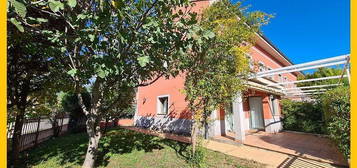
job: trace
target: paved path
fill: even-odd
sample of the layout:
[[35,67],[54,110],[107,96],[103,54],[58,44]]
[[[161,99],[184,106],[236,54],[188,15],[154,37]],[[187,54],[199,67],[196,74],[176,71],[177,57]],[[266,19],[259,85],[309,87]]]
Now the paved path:
[[264,132],[261,132],[252,134],[246,136],[246,140],[243,144],[251,146],[284,153],[291,155],[314,160],[318,160],[324,162],[341,165],[347,165],[347,163],[343,156],[339,151],[334,143],[325,137],[310,134],[291,132],[282,132],[273,134]]
[[223,153],[229,155],[245,159],[252,160],[265,164],[269,168],[278,168],[276,167],[283,168],[335,168],[336,166],[330,164],[325,162],[321,162],[314,160],[307,159],[295,156],[277,152],[267,150],[249,146],[245,145],[238,145],[240,146],[210,140],[210,141],[206,142],[205,146],[209,149]]
[[250,160],[254,160],[256,161],[267,165],[267,167],[278,167],[288,156],[288,155],[275,152],[272,152],[247,146],[242,145],[238,146],[230,144],[227,144],[219,142],[214,141],[210,140],[204,145],[209,149],[233,156]]
[[[223,153],[229,155],[244,159],[253,160],[266,165],[266,167],[271,168],[278,168],[276,167],[283,168],[333,168],[338,167],[329,163],[316,160],[312,159],[304,158],[297,155],[293,155],[288,153],[280,152],[272,150],[269,150],[248,145],[240,145],[237,143],[227,144],[226,142],[222,142],[211,140],[207,140],[204,144],[205,147],[211,150]],[[171,139],[182,142],[190,143],[190,137],[181,136],[173,134],[167,133],[160,133],[153,131],[148,130],[135,127],[124,127],[124,128],[140,132],[147,134],[158,136],[164,138]]]

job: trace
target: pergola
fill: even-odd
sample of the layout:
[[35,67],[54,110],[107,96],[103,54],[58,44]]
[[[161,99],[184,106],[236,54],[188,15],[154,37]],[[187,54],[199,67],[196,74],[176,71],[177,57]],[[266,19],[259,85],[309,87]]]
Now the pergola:
[[[336,86],[342,85],[342,79],[347,77],[350,83],[350,68],[349,70],[350,62],[350,54],[345,55],[337,56],[325,59],[318,60],[310,62],[293,65],[275,69],[259,72],[250,78],[255,79],[276,76],[274,75],[279,75],[289,73],[315,69],[323,67],[329,67],[339,65],[344,65],[343,68],[342,74],[334,76],[330,76],[310,79],[291,81],[287,81],[275,83],[271,83],[265,86],[270,87],[278,87],[282,89],[286,97],[295,97],[299,98],[308,97],[308,98],[312,95],[316,95],[321,94],[330,89]],[[316,81],[327,81],[334,79],[339,79],[338,83],[320,85],[316,85],[312,84],[311,86],[296,87],[295,84],[300,83],[304,83],[309,82],[313,83]],[[294,87],[288,87],[292,85],[293,83]]]
[[[320,94],[332,88],[344,84],[342,79],[347,77],[350,82],[350,72],[349,68],[350,62],[350,54],[345,54],[347,55],[338,56],[330,58],[318,60],[310,62],[288,66],[284,67],[260,72],[256,73],[250,77],[247,83],[249,87],[254,89],[264,91],[273,94],[284,96],[291,98],[296,97],[301,99],[306,98],[312,101],[311,96]],[[298,73],[301,71],[315,69],[323,67],[337,66],[335,65],[344,65],[343,71],[340,75],[323,77],[311,79],[298,80],[294,81],[277,81],[269,77],[275,77],[273,76],[289,73]],[[236,97],[233,99],[232,104],[233,117],[234,123],[244,123],[245,115],[243,109],[243,104],[242,93],[238,93]],[[245,132],[243,124],[237,124],[234,126],[235,138],[236,140],[243,141],[245,140]],[[298,87],[294,84],[308,82],[314,83],[316,81],[326,81],[334,79],[339,79],[339,81],[335,83],[324,84],[316,85],[313,84],[309,86]],[[212,116],[213,119],[218,116]],[[214,115],[217,113],[211,113]]]

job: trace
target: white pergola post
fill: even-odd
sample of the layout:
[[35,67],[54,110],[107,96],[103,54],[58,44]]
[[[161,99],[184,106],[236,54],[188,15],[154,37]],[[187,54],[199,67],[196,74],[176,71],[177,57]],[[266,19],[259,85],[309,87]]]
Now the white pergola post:
[[348,68],[347,71],[346,70],[347,74],[347,75],[349,83],[350,84],[351,83],[350,80],[351,82],[350,75],[350,70]]
[[245,140],[244,122],[244,113],[243,108],[242,93],[239,92],[233,101],[233,127],[234,127],[233,129],[235,133],[235,140],[238,140],[242,142]]

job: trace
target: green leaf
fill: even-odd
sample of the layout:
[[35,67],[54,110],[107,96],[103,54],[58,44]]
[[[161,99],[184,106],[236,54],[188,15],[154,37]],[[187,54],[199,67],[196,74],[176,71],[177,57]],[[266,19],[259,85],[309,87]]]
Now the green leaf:
[[141,67],[145,67],[148,62],[149,64],[150,58],[149,60],[149,56],[142,56],[144,57],[140,57],[137,59],[139,64]]
[[77,42],[81,40],[81,39],[82,38],[78,37],[73,41],[76,42]]
[[35,19],[39,22],[48,22],[48,19],[42,18],[37,18]]
[[20,32],[24,32],[24,28],[21,24],[21,22],[18,22],[15,18],[11,18],[10,21],[13,25],[15,25]]
[[98,72],[98,76],[101,78],[105,78],[106,75],[104,71],[102,70]]
[[27,10],[24,4],[15,0],[10,0],[10,1],[14,8],[16,13],[21,17],[24,18],[26,16]]
[[62,47],[60,48],[61,52],[65,52],[66,51],[66,47]]
[[84,14],[83,14],[79,14],[77,17],[77,19],[84,19],[88,16]]
[[204,35],[206,38],[210,39],[214,37],[215,37],[215,36],[214,32],[210,31],[206,31]]
[[91,42],[93,42],[95,38],[95,36],[91,34],[89,34],[88,37],[89,37]]
[[64,7],[64,4],[62,2],[53,0],[51,1],[49,1],[49,5],[50,9],[54,12],[57,12],[62,9],[63,11]]
[[72,69],[68,71],[67,74],[71,75],[73,78],[77,72],[77,69]]
[[97,73],[98,77],[103,78],[107,77],[106,76],[106,72],[100,67],[97,69]]
[[77,1],[75,0],[68,0],[67,4],[72,8],[73,8],[77,5]]

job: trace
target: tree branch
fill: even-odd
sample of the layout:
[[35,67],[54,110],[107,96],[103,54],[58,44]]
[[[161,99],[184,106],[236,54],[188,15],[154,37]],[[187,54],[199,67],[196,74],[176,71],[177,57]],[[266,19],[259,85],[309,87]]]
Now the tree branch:
[[158,79],[162,77],[165,73],[162,73],[159,75],[153,80],[147,83],[142,83],[135,86],[136,87],[141,87],[150,85],[157,81]]

